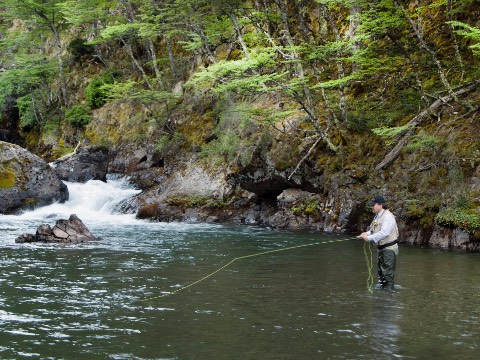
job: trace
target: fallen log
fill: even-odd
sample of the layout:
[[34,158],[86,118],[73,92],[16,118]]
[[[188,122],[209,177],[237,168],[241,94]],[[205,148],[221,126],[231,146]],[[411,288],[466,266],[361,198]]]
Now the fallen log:
[[465,96],[475,90],[480,84],[480,78],[466,84],[460,89],[449,95],[447,95],[438,99],[431,104],[429,108],[424,110],[413,118],[407,125],[406,129],[393,149],[387,154],[379,164],[375,166],[375,170],[384,170],[394,162],[400,155],[402,149],[408,142],[411,135],[414,134],[416,127],[420,125],[428,116],[430,114],[435,112],[456,98],[460,98]]

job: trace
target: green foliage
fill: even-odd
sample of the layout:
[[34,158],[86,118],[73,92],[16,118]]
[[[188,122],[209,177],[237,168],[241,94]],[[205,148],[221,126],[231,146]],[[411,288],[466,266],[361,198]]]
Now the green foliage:
[[86,24],[105,21],[107,18],[109,7],[114,4],[107,1],[91,0],[84,0],[80,1],[74,0],[64,0],[57,4],[57,7],[61,12],[66,22],[73,25],[82,26]]
[[94,49],[93,45],[89,44],[88,44],[86,40],[81,38],[77,38],[73,40],[72,40],[68,46],[68,50],[72,56],[74,61],[79,61],[86,57],[92,56],[94,53]]
[[384,127],[372,129],[373,132],[378,136],[384,139],[387,145],[390,145],[397,136],[404,133],[408,130],[409,126],[407,125],[403,125],[405,126],[392,127],[390,128]]
[[119,38],[123,36],[133,35],[136,31],[138,27],[139,26],[135,23],[127,23],[123,24],[119,24],[111,25],[102,30],[101,34],[103,38],[109,40],[113,40]]
[[234,31],[228,18],[224,16],[218,18],[209,16],[212,21],[205,23],[209,25],[205,29],[204,33],[200,34],[197,32],[187,32],[186,35],[188,40],[178,41],[182,45],[184,50],[191,51],[196,51],[205,46],[210,46],[212,45],[217,46],[222,43],[226,42],[229,38],[233,37]]
[[257,123],[251,115],[257,113],[250,107],[244,105],[246,104],[241,104],[231,109],[220,112],[220,121],[215,131],[216,139],[201,146],[201,155],[211,159],[229,163],[236,161],[243,166],[248,165],[251,161],[256,147],[253,143],[258,136],[262,136],[261,132],[258,132]]
[[83,105],[75,105],[70,109],[66,110],[65,115],[65,121],[70,124],[74,126],[82,128],[86,126],[91,120],[90,109]]
[[10,97],[20,97],[30,95],[38,89],[44,88],[43,92],[47,92],[46,85],[52,77],[53,73],[52,64],[45,61],[44,57],[33,56],[29,57],[17,57],[18,62],[15,69],[10,69],[4,72],[0,72],[0,112],[4,111],[7,99]]
[[296,215],[312,215],[316,213],[319,213],[321,208],[321,203],[319,199],[317,198],[310,198],[299,202],[295,204],[296,205],[291,208],[292,213]]
[[447,189],[447,194],[450,199],[454,199],[457,207],[468,207],[468,200],[466,200],[467,194],[467,185],[465,181],[465,177],[460,163],[459,161],[453,161],[449,166],[447,177],[448,182]]
[[45,123],[42,130],[46,135],[52,134],[56,134],[58,131],[60,126],[61,120],[61,118],[60,117],[52,116],[53,117],[49,117],[49,118]]
[[451,208],[440,211],[435,218],[436,223],[442,226],[448,227],[459,228],[463,230],[468,233],[472,234],[480,229],[480,214],[478,210],[467,209],[463,208]]
[[[276,64],[274,60],[275,54],[273,49],[263,49],[252,54],[250,58],[245,58],[238,60],[224,60],[212,65],[201,71],[196,73],[194,78],[186,83],[186,87],[205,89],[211,89],[218,93],[222,93],[226,91],[234,91],[238,93],[251,93],[264,92],[266,84],[278,82],[285,74],[275,72],[274,68]],[[269,73],[260,74],[257,72],[262,69],[264,71],[269,69]],[[269,92],[279,87],[274,86],[269,88]]]
[[464,37],[473,41],[475,43],[472,45],[470,45],[470,49],[472,49],[473,53],[480,57],[480,28],[474,27],[462,22],[452,21],[448,23],[457,29],[456,33]]
[[165,134],[161,136],[161,137],[157,142],[155,146],[155,150],[159,152],[161,152],[168,148],[168,145],[170,141],[170,136],[167,134]]
[[[348,122],[352,130],[363,131],[370,129],[395,127],[402,120],[417,112],[420,106],[420,95],[416,90],[408,88],[401,88],[393,87],[391,91],[379,93],[370,91],[364,95],[351,100],[349,106],[349,113]],[[364,91],[367,89],[360,85],[359,91]],[[391,139],[392,137],[386,134]]]
[[[47,119],[41,129],[42,135],[42,141],[46,144],[53,144],[53,145],[57,144],[59,136],[61,136],[61,117],[54,115],[49,115]],[[55,148],[51,150],[54,157]]]
[[167,133],[161,136],[157,142],[155,146],[155,150],[160,153],[171,152],[175,152],[179,150],[185,141],[184,135],[178,132],[174,132],[173,134]]
[[34,94],[30,94],[17,98],[17,106],[20,117],[20,128],[23,130],[30,130],[34,128],[38,125],[40,125],[40,117],[39,119],[40,114],[37,110],[35,98]]
[[409,150],[416,151],[421,151],[430,150],[434,148],[440,144],[442,140],[439,137],[431,135],[428,135],[424,133],[420,133],[414,136],[413,136],[409,143],[405,148]]
[[209,143],[202,145],[201,150],[201,155],[206,157],[213,158],[219,157],[223,159],[227,162],[231,162],[235,160],[238,154],[241,147],[242,142],[240,138],[237,134],[232,131],[228,131],[220,134],[217,139]]
[[120,79],[121,73],[116,70],[110,70],[103,74],[102,76],[93,78],[85,89],[85,96],[88,104],[92,109],[100,107],[107,102],[107,101],[112,94],[109,93],[109,87],[104,85],[109,85],[114,84],[116,80]]
[[415,219],[420,225],[430,228],[432,227],[435,221],[435,217],[441,205],[441,199],[438,197],[430,197],[426,196],[428,197],[423,197],[412,200],[407,200],[405,208],[406,208],[406,214],[407,218],[411,219]]

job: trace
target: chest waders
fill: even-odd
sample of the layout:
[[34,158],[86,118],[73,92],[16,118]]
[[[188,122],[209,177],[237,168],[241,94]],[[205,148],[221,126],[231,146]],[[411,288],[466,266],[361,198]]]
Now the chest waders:
[[[398,233],[398,229],[396,225],[391,234],[386,238],[380,241],[379,242],[377,247],[378,251],[378,260],[377,264],[378,278],[378,282],[377,288],[379,289],[394,290],[394,281],[396,265],[396,258],[398,254],[398,247],[397,243]],[[385,216],[393,216],[389,210],[385,210],[382,216],[372,222],[371,229],[372,234],[380,231]]]

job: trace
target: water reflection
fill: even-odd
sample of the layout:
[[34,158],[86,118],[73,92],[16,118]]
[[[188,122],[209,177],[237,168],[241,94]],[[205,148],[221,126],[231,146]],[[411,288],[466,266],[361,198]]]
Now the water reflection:
[[399,290],[392,292],[376,290],[371,297],[372,309],[368,318],[368,327],[372,329],[370,337],[374,338],[373,347],[377,352],[385,355],[388,358],[401,358],[399,345],[400,343],[399,339],[401,335],[401,330],[399,324],[402,315],[401,311],[403,307]]

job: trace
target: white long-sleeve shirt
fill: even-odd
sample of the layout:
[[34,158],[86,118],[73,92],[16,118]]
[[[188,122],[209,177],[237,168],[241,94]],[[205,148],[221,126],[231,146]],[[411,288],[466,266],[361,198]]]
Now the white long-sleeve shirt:
[[[373,234],[370,230],[368,232],[367,230],[368,240],[377,244],[382,240],[389,236],[397,225],[396,226],[396,221],[394,215],[389,212],[387,212],[384,217],[380,231]],[[374,221],[382,216],[386,209],[383,209],[375,216]]]

